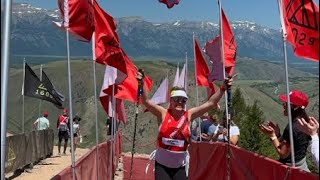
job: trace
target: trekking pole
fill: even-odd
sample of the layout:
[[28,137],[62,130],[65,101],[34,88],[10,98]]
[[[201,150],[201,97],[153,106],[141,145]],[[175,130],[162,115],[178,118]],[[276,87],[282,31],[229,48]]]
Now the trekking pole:
[[140,98],[143,92],[143,83],[144,73],[142,69],[137,70],[142,74],[142,78],[140,79],[138,79],[138,87],[137,98],[136,109],[134,123],[134,130],[132,146],[131,157],[130,173],[130,177],[129,179],[131,180],[132,176],[133,161],[133,157],[135,152],[135,147],[136,135],[137,121],[139,110],[139,104]]

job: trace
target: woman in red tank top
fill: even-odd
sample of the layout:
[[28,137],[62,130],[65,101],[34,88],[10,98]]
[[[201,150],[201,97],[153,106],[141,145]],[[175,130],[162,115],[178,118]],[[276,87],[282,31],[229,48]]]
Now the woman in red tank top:
[[[154,103],[148,99],[148,95],[145,86],[142,95],[142,102],[151,113],[156,116],[160,123],[159,132],[157,140],[157,149],[155,157],[155,180],[187,179],[185,169],[186,157],[187,149],[189,142],[191,132],[190,131],[190,125],[194,119],[198,118],[211,109],[217,107],[217,104],[223,95],[225,90],[231,87],[232,82],[232,78],[227,78],[219,90],[208,99],[208,101],[196,107],[186,110],[186,105],[188,97],[184,89],[185,88],[173,87],[170,92],[170,104],[168,109]],[[144,74],[138,71],[137,78],[138,80],[143,81]]]

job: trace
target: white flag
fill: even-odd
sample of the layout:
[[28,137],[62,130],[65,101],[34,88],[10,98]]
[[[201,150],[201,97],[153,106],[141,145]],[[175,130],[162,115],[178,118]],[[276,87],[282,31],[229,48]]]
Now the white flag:
[[154,94],[151,99],[152,102],[156,104],[160,104],[167,103],[169,99],[169,83],[168,78],[165,78],[162,82],[159,87]]
[[179,71],[179,64],[178,64],[175,77],[173,84],[173,87],[178,85],[179,77],[180,72]]

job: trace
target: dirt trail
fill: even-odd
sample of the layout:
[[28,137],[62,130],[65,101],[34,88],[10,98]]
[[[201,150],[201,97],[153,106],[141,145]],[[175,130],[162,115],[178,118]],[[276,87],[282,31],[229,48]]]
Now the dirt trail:
[[[54,146],[53,154],[52,156],[41,161],[37,164],[33,166],[33,169],[27,170],[18,176],[13,178],[12,173],[6,174],[6,178],[10,177],[15,180],[33,180],[42,179],[46,180],[50,179],[57,174],[67,167],[72,165],[71,164],[71,155],[69,151],[66,155],[64,155],[58,156],[58,150],[57,146]],[[75,159],[78,160],[78,159],[89,151],[89,149],[85,149],[77,148],[75,154]],[[68,147],[67,152],[69,149]]]

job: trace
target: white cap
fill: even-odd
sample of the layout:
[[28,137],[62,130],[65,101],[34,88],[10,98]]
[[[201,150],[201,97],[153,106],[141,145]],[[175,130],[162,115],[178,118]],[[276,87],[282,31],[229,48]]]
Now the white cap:
[[183,97],[188,98],[188,97],[185,91],[181,90],[173,90],[171,93],[170,97]]

